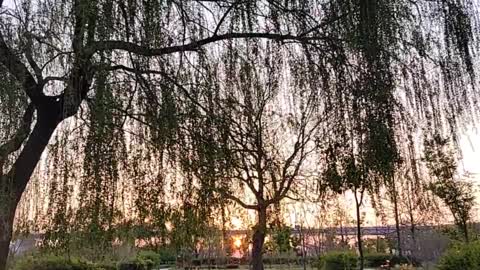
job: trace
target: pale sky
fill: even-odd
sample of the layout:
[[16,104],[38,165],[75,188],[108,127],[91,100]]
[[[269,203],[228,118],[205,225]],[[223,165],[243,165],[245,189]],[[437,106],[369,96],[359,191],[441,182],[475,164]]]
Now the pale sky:
[[459,165],[460,169],[462,169],[471,173],[476,174],[476,179],[480,185],[480,134],[478,130],[472,128],[465,135],[461,137],[460,142],[463,154],[463,160]]

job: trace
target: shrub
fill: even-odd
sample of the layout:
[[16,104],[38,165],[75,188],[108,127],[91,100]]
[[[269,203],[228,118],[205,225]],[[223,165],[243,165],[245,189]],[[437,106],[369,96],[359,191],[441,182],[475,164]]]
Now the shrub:
[[144,260],[138,259],[137,258],[129,261],[120,262],[118,265],[118,270],[149,270],[153,269],[154,265],[151,261],[147,260]]
[[18,260],[13,267],[14,270],[111,270],[115,269],[115,267],[104,265],[99,265],[84,261],[76,259],[70,260],[66,258],[58,256],[46,255],[38,255],[34,256],[27,256]]
[[446,252],[440,259],[439,263],[437,267],[440,270],[447,270],[470,269],[480,269],[480,241],[476,241],[468,244],[463,243],[454,245],[446,251]]
[[123,262],[119,263],[118,268],[120,270],[148,270],[145,265],[138,261],[130,261],[126,262]]
[[364,262],[366,267],[379,267],[384,264],[388,259],[391,263],[391,265],[395,265],[394,264],[391,259],[392,255],[388,254],[380,253],[370,253],[364,255]]
[[156,253],[155,251],[147,250],[143,250],[139,252],[136,257],[138,261],[144,262],[146,264],[150,264],[153,266],[159,265],[161,262],[161,258],[160,254]]
[[337,251],[333,252],[330,252],[320,256],[316,264],[317,268],[320,270],[349,270],[356,269],[357,263],[357,256],[354,252],[346,251]]
[[118,268],[120,270],[150,270],[159,265],[165,262],[164,260],[166,256],[163,254],[150,250],[140,250],[135,257],[129,260],[119,263]]
[[399,270],[416,270],[417,268],[415,266],[409,265],[400,265],[400,266]]
[[138,257],[128,261],[120,262],[118,265],[118,269],[121,270],[151,270],[156,265],[151,261],[152,260],[139,258]]
[[160,264],[174,264],[176,260],[176,257],[175,252],[169,249],[161,249],[158,251],[160,262]]
[[116,263],[97,263],[96,265],[95,263],[95,268],[93,269],[98,270],[117,270],[117,268]]
[[374,268],[379,267],[384,264],[388,260],[392,266],[397,265],[406,265],[411,264],[415,266],[417,266],[421,264],[416,260],[412,258],[390,254],[384,253],[369,253],[364,256],[365,262],[365,266],[368,267],[372,267]]
[[298,264],[301,262],[302,258],[300,257],[284,255],[282,256],[264,256],[263,259],[263,263],[266,264]]

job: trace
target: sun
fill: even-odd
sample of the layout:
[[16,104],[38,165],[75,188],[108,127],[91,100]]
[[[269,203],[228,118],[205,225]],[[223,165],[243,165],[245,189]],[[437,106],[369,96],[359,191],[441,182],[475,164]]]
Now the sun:
[[242,242],[240,238],[236,238],[234,241],[234,243],[233,243],[236,248],[238,249],[242,246]]

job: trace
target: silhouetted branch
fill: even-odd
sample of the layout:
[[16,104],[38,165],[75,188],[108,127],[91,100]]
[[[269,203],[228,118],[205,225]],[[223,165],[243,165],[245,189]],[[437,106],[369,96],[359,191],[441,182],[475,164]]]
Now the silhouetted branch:
[[301,36],[289,34],[263,33],[254,32],[256,33],[228,33],[219,35],[215,35],[207,38],[181,45],[170,46],[161,48],[151,48],[139,45],[131,42],[115,40],[92,42],[92,46],[88,49],[88,53],[92,54],[99,51],[110,50],[121,50],[145,56],[158,56],[180,52],[195,51],[203,46],[220,41],[236,39],[269,39],[279,41],[291,41],[306,42],[314,40],[324,40],[329,38],[317,36]]

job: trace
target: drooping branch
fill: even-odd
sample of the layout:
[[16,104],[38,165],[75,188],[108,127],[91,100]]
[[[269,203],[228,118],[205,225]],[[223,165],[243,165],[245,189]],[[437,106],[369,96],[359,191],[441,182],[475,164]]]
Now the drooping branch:
[[227,17],[229,13],[233,10],[233,8],[240,4],[240,1],[238,1],[233,3],[232,3],[228,9],[225,12],[222,16],[217,25],[213,33],[213,36],[216,36],[222,25],[224,21]]
[[123,70],[123,71],[136,74],[154,74],[159,75],[166,79],[180,90],[181,90],[184,95],[194,104],[200,108],[204,111],[208,110],[201,104],[193,98],[189,92],[189,90],[187,89],[176,80],[169,75],[165,72],[160,70],[142,69],[135,68],[131,67],[128,67],[124,65],[113,65],[115,66],[106,67],[106,70],[111,71]]

